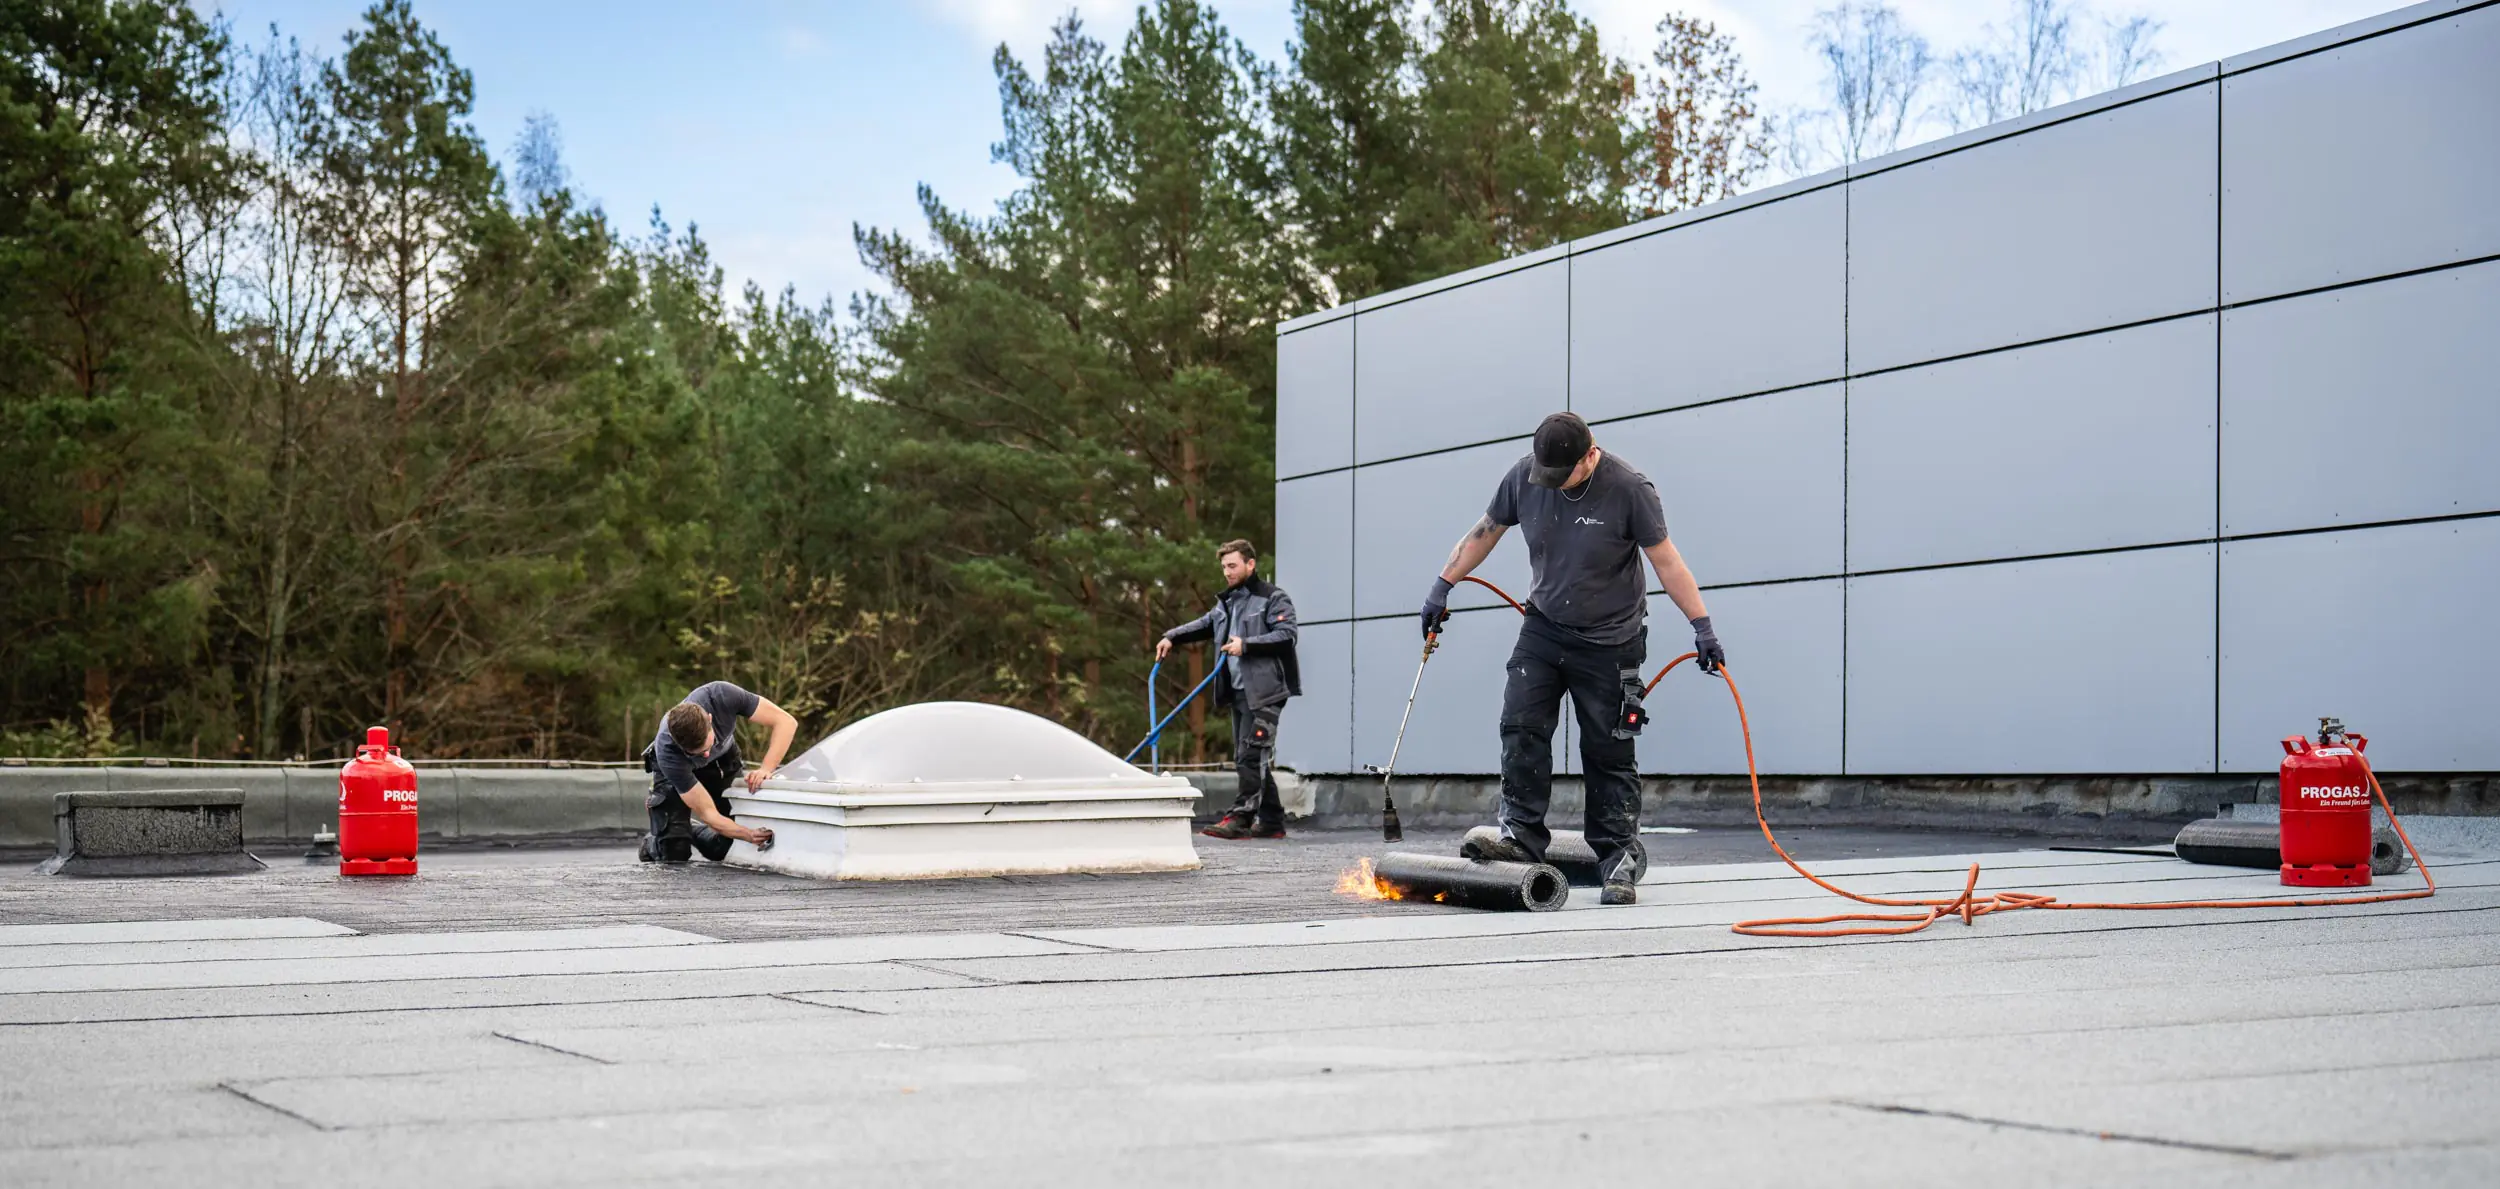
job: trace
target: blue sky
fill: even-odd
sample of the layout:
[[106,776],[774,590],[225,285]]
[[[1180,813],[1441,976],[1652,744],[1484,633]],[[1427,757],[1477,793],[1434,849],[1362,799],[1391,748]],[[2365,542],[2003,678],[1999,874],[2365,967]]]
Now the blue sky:
[[[476,127],[503,159],[528,113],[545,110],[559,121],[576,190],[637,231],[656,202],[674,225],[698,224],[734,287],[751,280],[773,291],[790,284],[809,300],[874,286],[853,250],[852,224],[921,229],[914,188],[926,181],[952,206],[985,209],[1013,188],[1012,172],[988,160],[999,126],[991,53],[1002,42],[1030,61],[1056,16],[1077,8],[1101,37],[1115,41],[1132,20],[1134,0],[929,0],[907,3],[728,0],[693,5],[621,0],[415,0],[418,13],[476,78]],[[1619,56],[1645,61],[1657,17],[1672,8],[1713,20],[1733,35],[1773,109],[1813,104],[1819,69],[1804,45],[1806,24],[1831,0],[1573,0]],[[2145,13],[2160,19],[2167,68],[2183,68],[2394,8],[2395,0],[2101,0],[2104,13]],[[322,54],[334,53],[364,6],[345,0],[195,0],[224,11],[239,40],[260,40],[271,22]],[[1894,0],[1908,22],[1944,50],[1975,39],[1988,21],[2002,21],[2011,0]],[[1225,22],[1259,55],[1280,61],[1291,32],[1289,0],[1218,0]]]

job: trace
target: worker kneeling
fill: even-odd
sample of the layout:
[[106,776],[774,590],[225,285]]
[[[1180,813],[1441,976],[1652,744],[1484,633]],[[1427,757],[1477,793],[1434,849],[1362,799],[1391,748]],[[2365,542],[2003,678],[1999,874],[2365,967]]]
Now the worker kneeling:
[[[684,864],[697,852],[716,863],[726,856],[733,841],[744,840],[762,849],[771,845],[772,831],[735,823],[720,799],[743,774],[748,791],[755,792],[777,769],[798,727],[795,718],[764,698],[723,680],[701,685],[665,714],[659,731],[642,756],[646,770],[652,773],[652,788],[646,799],[650,831],[642,838],[640,860]],[[757,769],[745,770],[733,734],[740,717],[753,720],[771,731],[766,755]]]
[[1422,607],[1423,630],[1428,637],[1442,630],[1452,587],[1480,565],[1510,526],[1521,526],[1529,552],[1533,586],[1510,661],[1500,724],[1503,747],[1500,835],[1483,857],[1541,863],[1551,837],[1545,820],[1551,796],[1553,739],[1561,698],[1568,692],[1577,715],[1585,791],[1585,836],[1599,864],[1603,904],[1634,904],[1636,872],[1626,850],[1637,837],[1641,793],[1635,742],[1647,716],[1643,705],[1646,585],[1639,564],[1645,554],[1664,591],[1691,622],[1700,667],[1715,673],[1724,659],[1697,584],[1668,536],[1658,492],[1641,471],[1597,448],[1587,423],[1572,413],[1547,416],[1534,435],[1533,449],[1501,479],[1485,514],[1456,546]]

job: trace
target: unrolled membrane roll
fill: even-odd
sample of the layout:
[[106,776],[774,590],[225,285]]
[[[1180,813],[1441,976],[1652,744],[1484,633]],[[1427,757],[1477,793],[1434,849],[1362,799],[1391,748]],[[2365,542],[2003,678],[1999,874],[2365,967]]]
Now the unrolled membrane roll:
[[[1579,831],[1553,830],[1544,861],[1562,872],[1571,886],[1594,887],[1602,884],[1602,876],[1593,850]],[[1499,837],[1498,827],[1486,825],[1472,828],[1465,835],[1459,852],[1461,857],[1472,859],[1481,857],[1481,847]],[[1649,862],[1644,844],[1636,836],[1627,847],[1633,862],[1634,883],[1638,883],[1648,870]]]
[[1382,856],[1373,867],[1376,879],[1397,889],[1401,899],[1439,902],[1483,909],[1514,911],[1550,911],[1562,908],[1568,898],[1569,884],[1560,871],[1550,864],[1487,861],[1409,852],[1391,852]]

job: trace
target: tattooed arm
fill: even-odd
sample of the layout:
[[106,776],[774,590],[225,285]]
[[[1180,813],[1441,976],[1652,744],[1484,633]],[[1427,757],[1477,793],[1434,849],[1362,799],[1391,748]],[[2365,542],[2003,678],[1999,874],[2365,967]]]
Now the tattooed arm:
[[1481,518],[1454,547],[1441,573],[1444,580],[1454,583],[1464,578],[1484,561],[1507,530],[1507,526],[1496,523],[1489,515]]

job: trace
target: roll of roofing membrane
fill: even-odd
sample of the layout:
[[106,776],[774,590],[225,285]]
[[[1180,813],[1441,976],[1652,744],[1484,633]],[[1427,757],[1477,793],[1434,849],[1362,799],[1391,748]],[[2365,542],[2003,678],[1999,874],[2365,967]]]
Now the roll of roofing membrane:
[[1569,884],[1560,871],[1550,864],[1487,861],[1409,852],[1385,853],[1373,867],[1376,879],[1397,889],[1401,899],[1438,902],[1490,910],[1542,912],[1562,908],[1568,897]]
[[[1551,834],[1544,861],[1560,871],[1571,886],[1594,887],[1602,884],[1602,876],[1593,850],[1579,831],[1555,830]],[[1459,853],[1462,858],[1480,858],[1480,846],[1500,836],[1498,827],[1485,825],[1471,828],[1464,837]],[[1636,836],[1627,848],[1632,857],[1635,883],[1645,876],[1649,863],[1644,844]]]
[[2279,831],[2276,821],[2242,820],[2217,818],[2192,822],[2182,828],[2174,841],[2173,849],[2179,858],[2195,863],[2274,870],[2280,866]]

